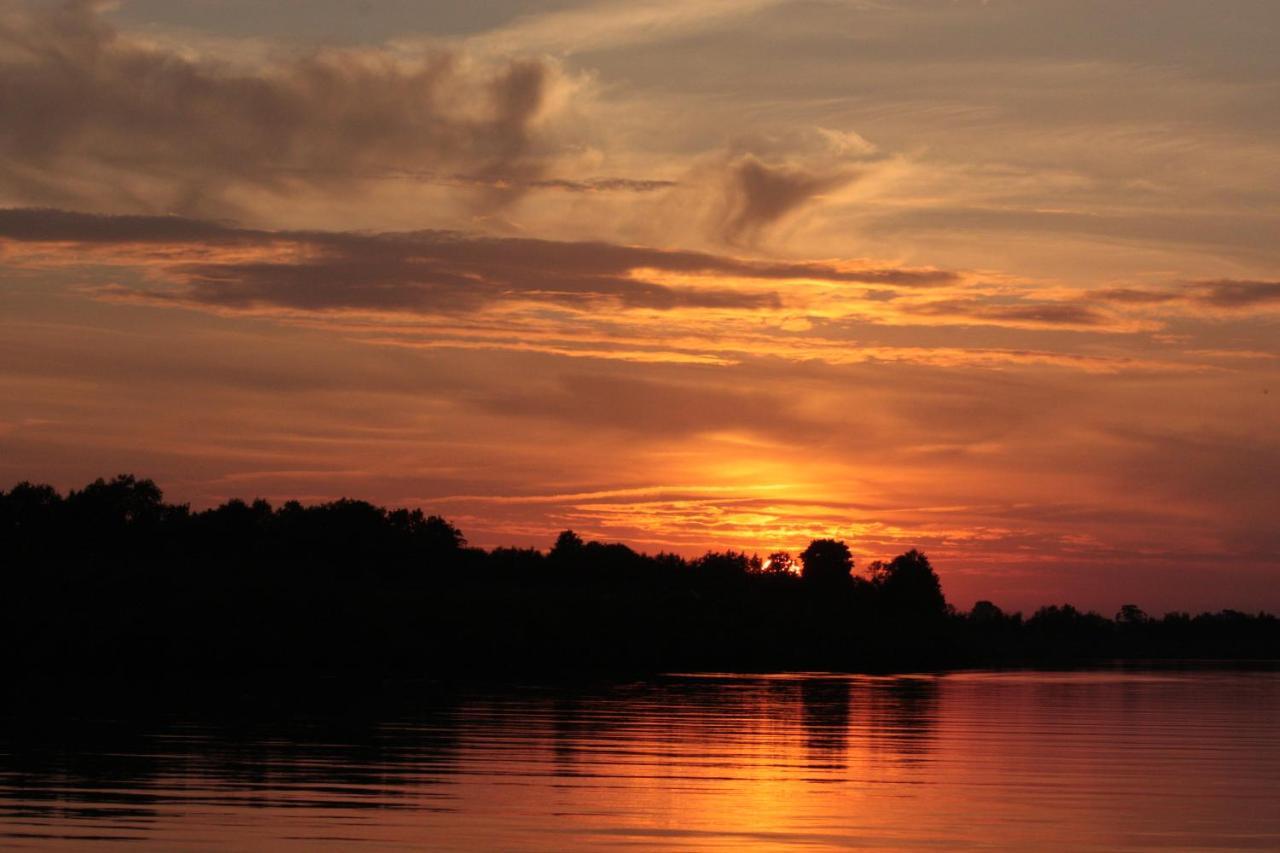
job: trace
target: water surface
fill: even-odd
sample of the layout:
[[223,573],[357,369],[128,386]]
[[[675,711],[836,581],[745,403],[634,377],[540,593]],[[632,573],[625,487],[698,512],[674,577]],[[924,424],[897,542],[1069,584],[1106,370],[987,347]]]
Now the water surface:
[[847,848],[1280,849],[1280,672],[1111,670],[1103,672],[970,673],[888,678],[819,675],[677,676],[623,684],[426,690],[340,703],[237,701],[216,713],[166,712],[164,700],[125,710],[10,717],[0,724],[0,847],[23,849],[288,850],[342,849],[553,850],[609,848],[698,850]]

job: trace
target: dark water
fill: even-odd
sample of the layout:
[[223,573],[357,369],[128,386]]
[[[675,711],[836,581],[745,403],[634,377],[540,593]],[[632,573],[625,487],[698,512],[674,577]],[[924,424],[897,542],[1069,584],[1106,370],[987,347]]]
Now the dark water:
[[0,722],[0,847],[12,848],[203,850],[427,849],[554,850],[604,847],[689,850],[870,848],[1280,849],[1280,672],[1109,671],[1084,673],[972,673],[902,678],[809,676],[668,678],[609,686],[439,691],[349,702],[340,713],[305,701],[261,706],[248,699],[217,713],[166,713],[159,702],[142,710],[86,712],[78,718],[11,716]]

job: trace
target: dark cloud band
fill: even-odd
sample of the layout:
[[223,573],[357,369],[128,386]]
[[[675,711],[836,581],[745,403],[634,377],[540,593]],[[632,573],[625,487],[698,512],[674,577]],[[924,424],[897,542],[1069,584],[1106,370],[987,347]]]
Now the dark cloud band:
[[[697,252],[673,251],[598,242],[562,242],[522,238],[478,237],[443,231],[376,233],[260,230],[180,217],[98,215],[46,209],[0,209],[0,239],[23,243],[71,243],[97,247],[190,245],[260,247],[263,258],[206,260],[169,252],[158,262],[182,289],[162,295],[166,298],[229,308],[275,306],[307,310],[354,309],[447,313],[505,300],[539,301],[583,308],[604,300],[626,307],[665,310],[686,308],[754,310],[781,306],[779,292],[752,287],[671,285],[648,279],[665,275],[709,276],[779,282],[813,279],[831,283],[868,283],[919,286],[952,282],[957,276],[949,271],[878,268],[855,270],[829,264],[763,262]],[[288,257],[278,257],[270,250],[289,246]]]

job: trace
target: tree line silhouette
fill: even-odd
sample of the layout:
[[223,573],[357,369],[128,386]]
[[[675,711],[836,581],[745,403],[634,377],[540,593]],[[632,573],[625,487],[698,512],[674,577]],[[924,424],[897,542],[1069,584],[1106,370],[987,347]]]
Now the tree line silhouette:
[[550,549],[469,547],[461,531],[441,517],[346,499],[310,506],[232,500],[206,512],[167,502],[153,481],[123,475],[62,494],[50,486],[22,483],[0,494],[0,663],[17,672],[163,675],[304,672],[400,673],[435,676],[541,671],[802,670],[887,670],[972,665],[1063,664],[1120,658],[1280,658],[1280,622],[1273,615],[1234,612],[1150,616],[1128,604],[1112,619],[1067,605],[1044,607],[1027,618],[982,600],[966,614],[949,606],[928,556],[914,549],[858,574],[845,542],[818,538],[796,557],[779,551],[765,560],[735,551],[711,552],[692,560],[670,553],[641,554],[622,544],[586,541],[571,531],[563,531]]

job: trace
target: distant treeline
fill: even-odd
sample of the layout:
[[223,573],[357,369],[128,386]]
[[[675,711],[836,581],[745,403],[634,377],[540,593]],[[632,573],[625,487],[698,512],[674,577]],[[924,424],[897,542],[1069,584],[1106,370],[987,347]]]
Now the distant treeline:
[[506,672],[710,670],[885,670],[969,665],[1068,664],[1119,658],[1280,658],[1280,621],[1264,613],[1168,614],[1156,620],[1129,604],[1112,618],[1066,606],[1043,607],[1027,619],[982,601],[965,614],[950,608],[928,557],[913,550],[856,574],[848,547],[836,540],[816,540],[796,558],[780,552],[765,559],[734,552],[713,552],[692,560],[673,554],[642,555],[621,544],[587,542],[566,530],[549,550],[468,547],[461,532],[443,518],[346,499],[314,506],[233,500],[207,512],[165,502],[153,481],[122,476],[61,495],[52,487],[23,483],[0,495],[0,664],[30,673],[151,675],[303,671],[489,676]]

